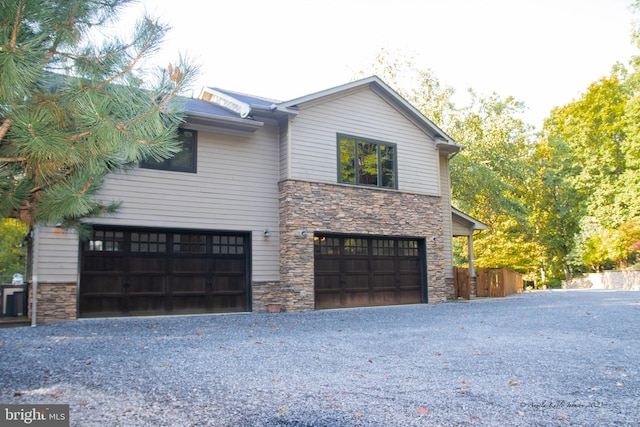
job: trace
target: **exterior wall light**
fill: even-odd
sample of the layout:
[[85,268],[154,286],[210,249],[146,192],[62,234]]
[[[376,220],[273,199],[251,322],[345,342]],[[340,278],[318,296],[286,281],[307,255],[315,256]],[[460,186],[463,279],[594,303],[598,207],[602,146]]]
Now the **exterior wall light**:
[[300,229],[299,236],[302,238],[306,238],[308,235],[308,231],[306,229],[302,229],[301,231]]
[[265,229],[265,230],[263,234],[264,237],[270,237],[271,235],[269,228]]

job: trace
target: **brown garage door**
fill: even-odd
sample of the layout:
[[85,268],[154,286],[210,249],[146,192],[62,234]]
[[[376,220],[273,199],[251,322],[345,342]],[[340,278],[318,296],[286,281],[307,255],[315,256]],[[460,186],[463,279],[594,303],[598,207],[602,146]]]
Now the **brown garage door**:
[[321,235],[315,235],[314,240],[315,305],[316,309],[418,303],[426,301],[426,283],[424,269],[425,261],[424,240],[418,239],[377,237]]
[[184,314],[249,311],[248,276],[249,236],[244,233],[218,233],[194,231],[136,230],[105,228],[96,227],[90,240],[82,243],[82,252],[79,311],[81,317],[170,314]]

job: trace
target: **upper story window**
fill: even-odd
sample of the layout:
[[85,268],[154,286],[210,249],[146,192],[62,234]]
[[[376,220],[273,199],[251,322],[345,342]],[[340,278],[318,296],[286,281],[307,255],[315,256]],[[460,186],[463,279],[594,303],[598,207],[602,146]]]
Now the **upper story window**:
[[395,144],[338,134],[338,182],[343,183],[374,186],[386,188],[397,188],[397,175],[396,148]]
[[171,158],[159,162],[152,159],[148,159],[140,163],[140,167],[144,168],[184,172],[196,173],[197,155],[197,132],[192,130],[179,129],[178,134],[178,138],[182,143],[182,151],[181,151]]

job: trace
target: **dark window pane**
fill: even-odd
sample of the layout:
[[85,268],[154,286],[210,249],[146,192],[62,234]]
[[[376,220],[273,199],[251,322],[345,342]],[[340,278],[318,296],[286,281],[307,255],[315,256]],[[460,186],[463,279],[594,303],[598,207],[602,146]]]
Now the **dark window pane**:
[[373,256],[394,256],[394,250],[395,246],[394,245],[395,241],[387,239],[375,239],[372,241],[373,251]]
[[394,188],[395,186],[395,146],[381,145],[380,148],[381,187]]
[[397,174],[396,145],[341,135],[338,135],[338,181],[344,183],[375,186],[389,188],[397,188]]
[[161,161],[156,161],[153,159],[147,159],[141,162],[140,166],[144,168],[165,170],[196,173],[197,153],[197,131],[179,129],[178,138],[182,143],[182,150],[174,155],[172,158]]
[[366,239],[348,238],[344,240],[344,255],[368,255],[368,247]]
[[358,179],[358,184],[373,185],[378,185],[378,163],[377,144],[361,141],[360,141],[358,143],[358,170],[359,174]]
[[356,183],[355,176],[355,149],[356,145],[354,139],[340,138],[340,145],[339,143],[340,151],[339,155],[340,157],[340,182],[347,183]]

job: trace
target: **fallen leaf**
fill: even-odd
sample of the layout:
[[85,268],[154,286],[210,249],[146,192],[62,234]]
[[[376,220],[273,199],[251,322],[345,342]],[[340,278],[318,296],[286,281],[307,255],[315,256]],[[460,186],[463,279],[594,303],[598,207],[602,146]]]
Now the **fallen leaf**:
[[278,412],[284,414],[284,413],[288,413],[288,410],[284,409],[279,409]]
[[472,415],[471,418],[473,420],[478,420],[479,418],[478,416]]
[[78,404],[82,407],[85,407],[89,405],[89,402],[85,401],[82,402]]
[[429,409],[423,407],[419,407],[417,410],[417,413],[423,414],[427,414],[429,413]]
[[363,417],[363,414],[354,414],[354,418],[355,418],[359,419]]
[[514,386],[519,386],[519,383],[515,381],[511,381],[510,379],[509,384],[509,386],[516,387]]
[[443,354],[439,352],[436,352],[435,354],[436,356],[440,356]]
[[624,383],[620,382],[619,382],[615,385],[619,387],[624,387]]
[[51,395],[51,397],[56,399],[59,398],[60,394],[59,396],[59,393],[55,393]]
[[373,363],[373,362],[370,358],[368,361],[369,363]]
[[565,420],[571,418],[568,415],[564,414],[559,414],[558,417],[558,419],[562,419]]
[[280,378],[274,377],[276,378],[272,378],[271,380],[272,382],[276,382],[280,381]]
[[162,366],[164,368],[166,368],[170,365],[167,363],[163,363]]
[[15,392],[13,395],[13,397],[18,397],[23,396],[23,393],[21,392]]

